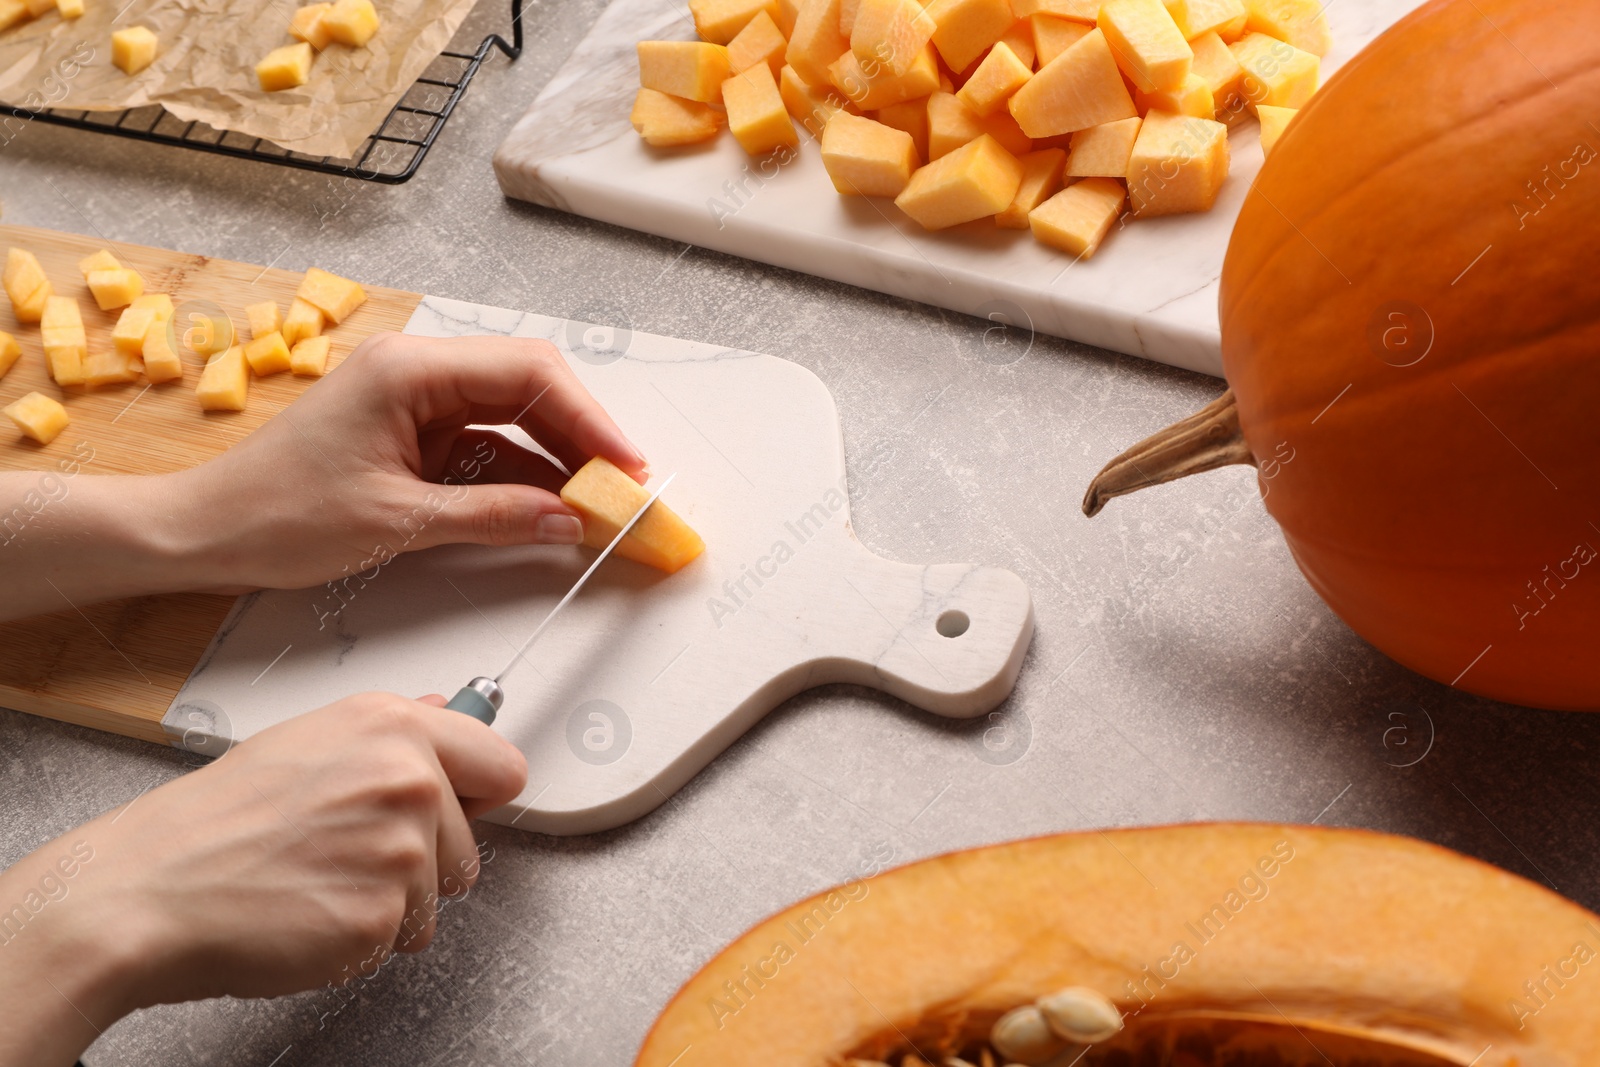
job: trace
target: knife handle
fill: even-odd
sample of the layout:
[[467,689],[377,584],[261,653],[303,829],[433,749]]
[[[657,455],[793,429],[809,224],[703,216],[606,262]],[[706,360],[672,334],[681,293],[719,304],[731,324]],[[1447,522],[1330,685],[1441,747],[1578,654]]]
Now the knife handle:
[[463,687],[444,707],[469,715],[488,725],[492,725],[503,702],[503,690],[494,679],[479,676]]

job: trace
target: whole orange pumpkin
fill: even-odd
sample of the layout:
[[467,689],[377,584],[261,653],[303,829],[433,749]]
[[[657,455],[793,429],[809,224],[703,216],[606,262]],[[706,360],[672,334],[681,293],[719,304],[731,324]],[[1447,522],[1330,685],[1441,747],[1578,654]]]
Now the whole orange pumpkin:
[[1266,503],[1309,583],[1352,628],[1392,658],[1432,678],[1495,699],[1548,708],[1600,709],[1600,5],[1591,0],[1436,0],[1404,19],[1343,68],[1290,124],[1245,201],[1226,256],[1220,298],[1223,361],[1231,392],[1209,408],[1119,456],[1090,487],[1084,510],[1093,515],[1111,496],[1229,462],[1266,462],[1293,449],[1293,463],[1275,469]]

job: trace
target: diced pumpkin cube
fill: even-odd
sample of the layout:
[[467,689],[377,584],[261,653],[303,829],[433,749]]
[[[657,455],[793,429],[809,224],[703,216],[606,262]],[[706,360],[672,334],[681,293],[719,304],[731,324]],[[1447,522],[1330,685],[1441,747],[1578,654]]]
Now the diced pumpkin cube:
[[928,141],[928,161],[938,159],[986,134],[992,137],[1013,156],[1020,156],[1032,150],[1032,142],[1008,113],[1001,111],[986,117],[978,116],[955,95],[941,91],[930,95],[927,102],[929,130]]
[[18,322],[26,324],[39,322],[45,309],[46,302],[53,294],[53,290],[35,254],[12,246],[8,251],[3,276],[3,285],[11,302]]
[[931,40],[945,62],[952,70],[964,70],[980,57],[984,50],[999,40],[1011,28],[1015,21],[1010,0],[932,0],[926,11],[936,25]]
[[1135,117],[1088,128],[1072,134],[1071,151],[1066,173],[1073,177],[1125,177],[1142,119]]
[[1325,56],[1331,45],[1331,35],[1322,4],[1319,0],[1245,0],[1247,31],[1264,33],[1286,42],[1299,49],[1321,57]]
[[147,309],[153,312],[155,318],[164,320],[172,317],[174,313],[174,305],[170,295],[158,293],[154,294],[147,293],[135,299],[128,307],[139,309]]
[[831,84],[830,68],[849,47],[849,40],[840,29],[840,0],[801,0],[800,10],[785,54],[787,62],[806,83],[819,89]]
[[204,411],[241,411],[245,409],[248,394],[250,374],[243,347],[235,345],[222,353],[212,356],[203,369],[196,391],[200,406]]
[[1202,34],[1189,42],[1194,54],[1193,73],[1206,81],[1212,95],[1216,119],[1232,126],[1249,115],[1242,91],[1242,69],[1233,53],[1216,32]]
[[781,147],[797,148],[799,143],[793,123],[788,114],[770,68],[761,64],[733,76],[724,83],[722,91],[730,130],[741,146],[750,156],[763,156]]
[[1127,172],[1128,192],[1134,216],[1145,217],[1210,210],[1229,170],[1229,154],[1226,125],[1211,120],[1152,110],[1143,120],[1130,158]]
[[857,13],[859,9],[860,0],[840,0],[840,28],[847,41],[852,35]]
[[357,48],[366,46],[380,28],[380,19],[371,0],[334,0],[332,7],[320,19],[320,26],[334,42]]
[[748,69],[758,63],[766,63],[777,77],[785,64],[785,56],[788,42],[771,16],[765,11],[760,11],[734,38],[727,47],[727,56],[731,72],[738,72]]
[[1013,0],[1013,11],[1019,17],[1030,17],[1037,14],[1048,14],[1090,23],[1095,23],[1104,0]]
[[1025,66],[1031,71],[1036,68],[1036,52],[1031,21],[1027,19],[1017,19],[997,43],[1005,43]]
[[84,385],[84,363],[87,357],[87,341],[77,301],[69,297],[49,296],[46,301],[40,321],[42,343],[52,376],[59,386]]
[[885,107],[873,113],[873,117],[882,124],[905,132],[911,136],[919,161],[929,159],[929,121],[928,100],[919,99]]
[[1097,28],[1084,36],[1039,71],[1011,98],[1008,107],[1024,132],[1034,138],[1053,136],[1139,115],[1104,34]]
[[[651,493],[604,458],[596,456],[581,467],[565,484],[560,493],[562,501],[582,516],[585,546],[603,550],[648,500]],[[706,546],[700,536],[659,498],[637,520],[615,549],[615,554],[672,574],[702,554]]]
[[1143,114],[1152,110],[1165,111],[1202,118],[1211,119],[1215,117],[1215,105],[1209,85],[1205,79],[1191,71],[1182,84],[1176,88],[1149,92],[1135,90],[1135,104]]
[[777,0],[689,0],[689,9],[698,33],[705,41],[726,46],[759,12],[765,11],[771,16],[777,16]]
[[997,214],[1012,202],[1021,183],[1023,165],[991,136],[984,135],[917,170],[907,187],[895,200],[897,206],[926,229],[937,230]]
[[263,377],[291,369],[291,353],[280,332],[273,332],[254,339],[244,346],[244,355],[255,375],[259,377]]
[[138,74],[152,63],[158,51],[159,41],[154,32],[144,26],[134,26],[114,31],[111,36],[112,64],[129,76]]
[[342,323],[352,312],[366,301],[364,289],[356,282],[333,274],[319,268],[312,267],[308,269],[296,291],[296,297],[309,303],[321,310],[327,318],[336,324]]
[[1107,0],[1100,10],[1097,26],[1105,35],[1118,66],[1138,89],[1146,91],[1173,88],[1181,84],[1192,68],[1192,50],[1161,0]]
[[319,377],[325,374],[330,348],[331,339],[325,335],[302,340],[293,347],[290,356],[290,368],[293,374],[298,376]]
[[1092,257],[1120,215],[1125,201],[1125,193],[1122,183],[1112,178],[1090,177],[1064,188],[1029,214],[1029,226],[1036,240],[1082,259]]
[[867,118],[852,115],[840,111],[830,119],[821,139],[821,154],[824,165],[837,191],[847,195],[880,196],[894,197],[903,191],[920,161],[911,135]]
[[84,0],[57,0],[57,8],[62,18],[68,20],[80,18],[85,13]]
[[0,330],[0,378],[6,374],[21,356],[21,347],[14,335]]
[[[671,147],[704,142],[716,136],[722,125],[722,114],[706,104],[677,97],[649,88],[640,88],[637,93],[630,117],[632,125],[646,143],[656,147]],[[720,84],[717,91],[720,98]]]
[[187,324],[179,324],[179,329],[175,331],[178,341],[192,352],[204,358],[226,350],[235,344],[236,334],[231,318],[224,312],[219,315],[190,310]]
[[110,250],[102,249],[80,260],[78,264],[78,268],[86,280],[90,274],[96,271],[116,270],[121,269],[122,265]]
[[980,117],[989,115],[1001,109],[1013,94],[1031,78],[1031,71],[1004,42],[997,42],[956,95],[965,104]]
[[792,35],[798,18],[799,0],[778,0],[775,11],[772,15],[778,28],[787,40]]
[[31,15],[27,5],[23,0],[0,0],[0,33],[27,20]]
[[1241,66],[1241,92],[1252,111],[1260,105],[1300,108],[1308,101],[1317,88],[1321,64],[1317,56],[1266,34],[1251,32],[1237,42],[1228,46]]
[[1260,123],[1260,141],[1264,155],[1270,154],[1286,127],[1298,112],[1297,109],[1280,107],[1269,105],[1259,105],[1256,112]]
[[38,392],[30,392],[2,409],[25,436],[41,444],[50,444],[70,422],[66,409],[57,401]]
[[57,0],[23,0],[31,18],[37,18],[55,9]]
[[137,306],[132,304],[123,310],[112,332],[112,339],[115,350],[124,355],[137,358],[142,355],[145,336],[151,326],[158,318],[155,308],[147,305]]
[[292,301],[282,324],[281,333],[286,343],[292,347],[303,339],[320,335],[324,325],[324,316],[320,309],[303,299],[297,297]]
[[1030,17],[1029,22],[1032,29],[1035,47],[1035,57],[1040,70],[1072,45],[1076,43],[1095,28],[1092,24],[1065,19],[1058,16],[1046,14],[1037,14]]
[[295,44],[282,46],[271,51],[256,65],[255,71],[260,88],[267,92],[283,91],[304,85],[308,79],[314,53],[310,44],[301,42]]
[[174,331],[169,320],[159,318],[153,321],[146,333],[142,347],[142,356],[146,376],[152,384],[157,384],[182,379],[184,372],[183,362],[175,347]]
[[128,383],[138,379],[142,366],[136,357],[131,357],[115,349],[95,351],[83,361],[83,384],[90,387]]
[[870,111],[926,96],[939,87],[938,62],[932,45],[925,45],[910,68],[898,77],[881,68],[876,76],[871,75],[857,60],[853,52],[845,52],[830,69],[830,81],[859,110]]
[[1195,37],[1243,23],[1248,13],[1242,0],[1165,0],[1166,6],[1174,21],[1185,38],[1192,41]]
[[803,79],[792,66],[784,66],[779,78],[780,94],[791,117],[795,119],[815,138],[820,138],[827,123],[834,113],[844,110],[852,110],[851,106],[830,87],[814,87]]
[[87,280],[89,289],[100,309],[106,311],[124,307],[143,294],[143,278],[135,271],[124,267],[113,270],[95,270],[89,274]]
[[275,301],[265,301],[245,306],[244,310],[252,338],[259,338],[281,330],[281,318],[278,306]]
[[303,6],[297,9],[291,17],[289,32],[292,37],[309,44],[317,51],[324,50],[332,41],[331,33],[322,20],[333,8],[332,2],[323,2]]
[[729,48],[707,42],[641,41],[636,46],[642,87],[680,98],[705,103],[719,103],[722,83],[732,72]]
[[863,70],[876,76],[882,70],[893,76],[902,75],[913,65],[931,38],[936,27],[933,19],[917,0],[860,0],[851,35],[851,50]]
[[1059,191],[1062,185],[1067,152],[1058,148],[1050,148],[1026,154],[1019,159],[1023,167],[1022,179],[1010,205],[994,217],[997,227],[1012,229],[1026,229],[1030,228],[1029,215],[1036,207]]

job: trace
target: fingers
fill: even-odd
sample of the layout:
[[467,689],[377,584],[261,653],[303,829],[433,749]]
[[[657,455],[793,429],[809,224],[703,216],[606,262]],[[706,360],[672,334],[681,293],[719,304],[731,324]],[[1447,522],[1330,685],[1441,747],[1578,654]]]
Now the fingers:
[[465,429],[458,434],[445,460],[442,477],[453,483],[483,484],[511,482],[538,487],[557,495],[568,477],[546,457],[518,444],[499,432],[483,429]]
[[468,715],[442,711],[431,705],[417,717],[455,796],[460,798],[469,818],[510,802],[520,793],[526,784],[527,764],[521,752],[489,727]]
[[583,524],[575,513],[550,491],[516,483],[498,483],[489,485],[455,486],[436,503],[437,509],[409,549],[461,543],[501,546],[536,544],[577,544],[582,542]]

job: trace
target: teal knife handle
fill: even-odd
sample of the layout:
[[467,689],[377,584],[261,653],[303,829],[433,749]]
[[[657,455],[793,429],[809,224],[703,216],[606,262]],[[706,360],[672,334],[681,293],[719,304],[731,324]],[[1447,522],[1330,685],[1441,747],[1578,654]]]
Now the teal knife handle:
[[492,679],[478,678],[460,690],[444,707],[469,715],[488,725],[493,725],[504,694]]

